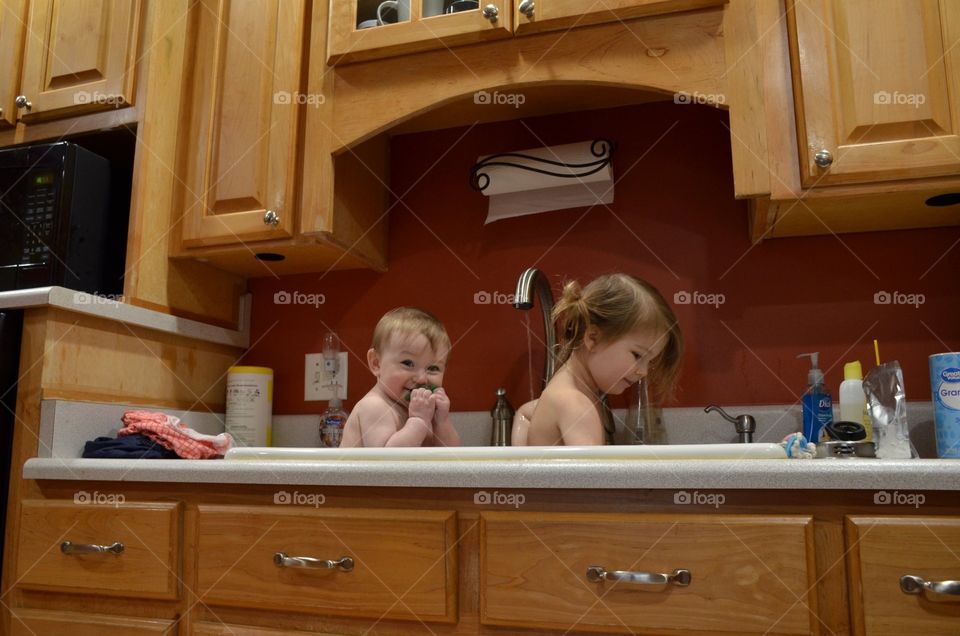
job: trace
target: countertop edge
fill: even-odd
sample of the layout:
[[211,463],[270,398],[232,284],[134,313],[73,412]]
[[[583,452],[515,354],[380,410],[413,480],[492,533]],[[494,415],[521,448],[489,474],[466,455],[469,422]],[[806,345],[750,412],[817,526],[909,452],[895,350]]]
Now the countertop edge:
[[306,462],[290,461],[160,460],[126,460],[31,458],[23,466],[23,478],[32,480],[187,483],[220,483],[289,486],[356,486],[360,487],[554,489],[654,489],[761,490],[801,489],[854,490],[945,490],[960,490],[960,463],[941,460],[717,460],[637,461],[559,460],[524,462],[479,461],[473,462],[447,461]]
[[243,348],[249,347],[250,301],[249,294],[241,297],[238,325],[240,329],[234,330],[125,303],[117,300],[55,286],[0,292],[0,309],[21,309],[33,307],[49,306],[167,333],[175,334],[207,342]]

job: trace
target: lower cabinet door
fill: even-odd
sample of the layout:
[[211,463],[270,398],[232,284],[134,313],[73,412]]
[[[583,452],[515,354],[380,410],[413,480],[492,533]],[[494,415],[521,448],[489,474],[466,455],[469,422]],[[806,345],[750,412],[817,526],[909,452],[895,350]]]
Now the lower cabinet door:
[[706,633],[746,635],[819,634],[816,604],[812,520],[809,516],[698,515],[490,512],[481,515],[480,580],[481,623],[488,625],[526,627],[559,630],[654,634]]
[[11,636],[155,636],[159,635],[172,636],[177,634],[177,622],[169,620],[146,619],[32,609],[11,608]]
[[[275,498],[286,505],[262,506],[199,506],[196,543],[198,592],[205,604],[343,616],[451,623],[457,620],[457,575],[456,514],[448,511],[405,511],[325,508],[318,503],[322,495],[281,492]],[[317,505],[302,505],[308,501]]]
[[916,634],[926,636],[955,636],[960,633],[960,517],[881,517],[852,516],[846,519],[848,550],[847,554],[852,618],[855,634],[870,636]]

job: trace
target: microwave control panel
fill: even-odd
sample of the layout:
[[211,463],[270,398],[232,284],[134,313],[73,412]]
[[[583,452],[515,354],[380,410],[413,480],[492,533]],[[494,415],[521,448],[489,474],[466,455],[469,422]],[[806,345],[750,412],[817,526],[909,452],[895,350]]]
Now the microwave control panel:
[[49,245],[53,244],[55,228],[54,213],[56,198],[55,175],[46,171],[45,173],[35,173],[29,176],[31,181],[25,189],[23,213],[24,237],[21,259],[21,264],[34,264],[47,262],[50,254]]

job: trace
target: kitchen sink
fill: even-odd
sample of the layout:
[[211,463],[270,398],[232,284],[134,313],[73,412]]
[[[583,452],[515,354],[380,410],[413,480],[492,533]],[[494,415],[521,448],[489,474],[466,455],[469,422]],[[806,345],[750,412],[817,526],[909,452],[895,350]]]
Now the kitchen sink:
[[341,449],[313,448],[255,447],[234,448],[226,453],[225,460],[246,461],[256,460],[267,461],[289,460],[294,461],[451,461],[528,460],[615,460],[746,459],[786,459],[785,451],[780,445],[769,443],[731,443],[725,444],[654,445],[595,446],[552,446],[417,448],[345,448]]

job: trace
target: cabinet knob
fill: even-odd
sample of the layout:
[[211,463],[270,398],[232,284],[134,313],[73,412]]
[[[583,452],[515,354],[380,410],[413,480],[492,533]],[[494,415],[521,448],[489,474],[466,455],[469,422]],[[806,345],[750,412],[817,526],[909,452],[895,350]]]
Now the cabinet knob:
[[523,0],[518,7],[518,11],[522,14],[529,18],[533,18],[535,10],[535,5],[533,0]]
[[88,544],[76,544],[70,541],[64,541],[60,547],[62,554],[85,554],[108,553],[121,554],[124,550],[124,543],[116,542],[110,545]]
[[900,578],[900,587],[902,592],[906,594],[921,595],[929,601],[940,602],[960,602],[960,581],[947,580],[943,581],[928,581],[918,576],[910,575],[905,575]]
[[327,560],[310,557],[291,557],[285,552],[276,552],[273,557],[273,561],[277,567],[286,568],[327,569],[338,569],[345,572],[349,572],[353,570],[354,566],[354,560],[347,555],[336,560]]
[[646,572],[616,571],[608,571],[602,566],[588,566],[586,573],[587,581],[594,582],[609,581],[635,584],[659,588],[651,591],[659,591],[671,584],[682,587],[688,586],[692,579],[691,571],[684,569],[676,569],[669,574]]
[[18,95],[15,99],[15,103],[18,108],[24,108],[28,110],[32,109],[32,104],[25,95]]
[[816,153],[814,157],[814,161],[816,165],[822,168],[827,168],[832,164],[833,160],[832,154],[826,149],[822,149]]
[[264,224],[267,225],[277,226],[280,222],[280,216],[276,211],[272,210],[267,210],[264,215],[263,220]]
[[498,21],[499,10],[494,4],[489,4],[484,6],[482,13],[483,17],[487,18],[490,22],[494,23]]

